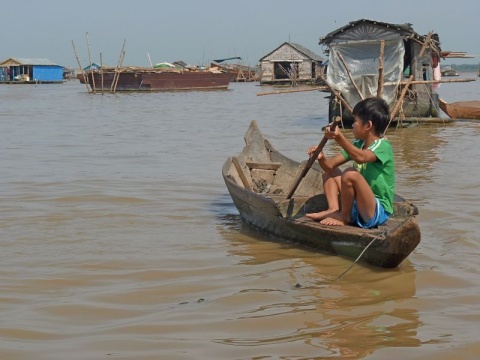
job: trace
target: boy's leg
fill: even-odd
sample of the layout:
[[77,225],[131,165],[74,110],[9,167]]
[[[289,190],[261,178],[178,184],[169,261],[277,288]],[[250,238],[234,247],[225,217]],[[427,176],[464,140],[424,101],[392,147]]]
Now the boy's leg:
[[376,199],[370,187],[364,178],[359,172],[352,168],[348,168],[343,173],[341,179],[341,192],[342,210],[333,213],[328,217],[323,219],[321,223],[325,225],[346,225],[351,223],[351,213],[354,199],[356,201],[359,214],[365,222],[369,222],[374,217],[376,206]]
[[306,217],[316,220],[320,220],[329,215],[339,210],[339,203],[338,198],[339,192],[341,188],[341,180],[342,172],[339,168],[335,168],[330,172],[326,173],[326,172],[322,174],[324,193],[327,200],[328,206],[327,210],[322,211],[315,213],[307,213]]
[[[368,223],[374,217],[376,209],[376,199],[371,188],[363,176],[358,171],[349,168],[345,172],[344,176],[342,178],[342,213],[346,219],[350,222],[351,211],[354,199],[356,201],[358,213],[365,223]],[[343,196],[345,190],[345,196]]]

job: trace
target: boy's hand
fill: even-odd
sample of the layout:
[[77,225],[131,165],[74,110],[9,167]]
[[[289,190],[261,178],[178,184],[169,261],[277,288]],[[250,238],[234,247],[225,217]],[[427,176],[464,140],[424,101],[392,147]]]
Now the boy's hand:
[[325,135],[329,140],[333,139],[337,139],[336,138],[340,132],[338,126],[334,126],[336,127],[332,130],[331,129],[331,125],[333,124],[329,124],[329,125],[325,127]]
[[[317,146],[313,146],[308,149],[307,150],[307,154],[311,157],[313,155],[317,148]],[[320,160],[324,155],[323,156],[323,151],[322,151],[318,154],[317,159],[318,160]]]

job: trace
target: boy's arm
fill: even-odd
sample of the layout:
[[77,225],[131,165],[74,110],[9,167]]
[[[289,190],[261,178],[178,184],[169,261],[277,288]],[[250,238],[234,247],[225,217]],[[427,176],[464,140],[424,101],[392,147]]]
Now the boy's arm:
[[340,132],[338,128],[334,130],[336,131],[331,131],[330,133],[333,139],[346,151],[350,158],[352,160],[358,164],[361,164],[369,162],[373,162],[377,161],[377,158],[373,151],[366,149],[361,149],[356,147],[347,139],[345,137],[341,131]]
[[320,166],[325,172],[329,172],[335,168],[336,168],[346,163],[347,161],[343,155],[339,154],[331,158],[326,158],[322,152],[318,157],[318,161]]

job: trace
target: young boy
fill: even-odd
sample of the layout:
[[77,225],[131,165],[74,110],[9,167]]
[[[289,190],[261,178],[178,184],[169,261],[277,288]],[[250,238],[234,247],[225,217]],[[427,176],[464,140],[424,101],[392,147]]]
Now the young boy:
[[[309,213],[305,215],[311,219],[318,220],[325,225],[337,226],[353,224],[365,228],[372,228],[385,223],[393,212],[394,184],[394,158],[391,145],[383,136],[390,119],[388,104],[382,99],[378,98],[368,98],[359,102],[354,108],[352,113],[354,117],[353,132],[355,139],[352,143],[347,140],[337,127],[332,131],[326,126],[325,134],[328,139],[334,139],[342,148],[341,153],[331,158],[326,158],[322,151],[318,156],[318,162],[324,171],[323,178],[324,191],[328,204],[328,209],[317,213]],[[346,168],[343,172],[338,167],[353,159],[353,167]],[[316,146],[308,148],[307,152],[310,156],[315,150]],[[340,209],[338,197],[340,192],[341,207]]]

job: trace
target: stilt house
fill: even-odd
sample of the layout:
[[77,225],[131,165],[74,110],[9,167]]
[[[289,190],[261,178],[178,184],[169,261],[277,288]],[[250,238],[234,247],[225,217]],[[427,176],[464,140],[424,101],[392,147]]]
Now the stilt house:
[[[357,102],[364,98],[372,96],[379,96],[385,99],[392,109],[395,105],[404,86],[409,85],[406,95],[402,101],[399,114],[406,117],[438,117],[438,97],[433,88],[434,80],[432,57],[440,56],[439,40],[437,34],[419,35],[413,30],[411,24],[393,24],[372,20],[360,19],[335,30],[320,39],[319,44],[324,46],[329,59],[326,80],[333,88],[340,93],[344,100],[353,108]],[[351,119],[351,114],[345,111],[345,106],[332,94],[330,105],[329,118],[340,115]],[[409,75],[413,75],[413,81],[408,82]]]
[[318,72],[322,71],[323,58],[306,48],[298,44],[289,42],[285,42],[274,50],[260,59],[261,74],[260,81],[261,84],[293,84],[309,82],[314,83],[318,77]]

